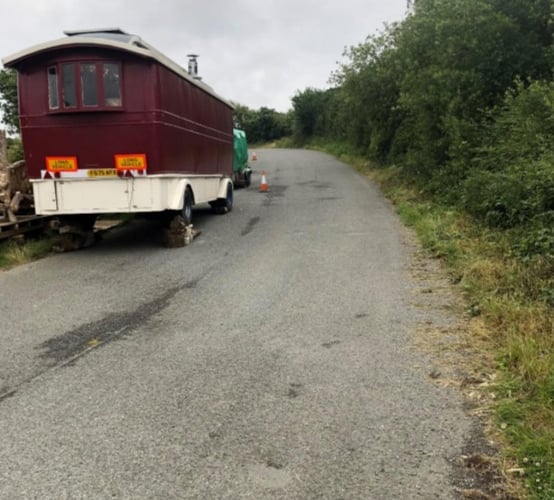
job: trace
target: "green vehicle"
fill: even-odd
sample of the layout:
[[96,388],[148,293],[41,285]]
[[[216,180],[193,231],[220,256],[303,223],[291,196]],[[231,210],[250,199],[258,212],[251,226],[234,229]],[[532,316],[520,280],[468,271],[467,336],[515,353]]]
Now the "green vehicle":
[[248,146],[245,132],[242,130],[234,129],[234,147],[233,170],[233,177],[234,185],[238,187],[248,187],[251,182],[251,177],[252,171],[248,164]]

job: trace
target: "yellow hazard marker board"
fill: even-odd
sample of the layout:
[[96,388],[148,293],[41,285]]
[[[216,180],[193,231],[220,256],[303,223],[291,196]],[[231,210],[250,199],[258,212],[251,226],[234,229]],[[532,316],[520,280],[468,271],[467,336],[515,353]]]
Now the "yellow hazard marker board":
[[145,170],[147,166],[146,154],[119,154],[114,156],[115,162],[115,166],[117,170]]
[[78,170],[78,165],[76,157],[70,157],[53,156],[49,157],[46,157],[46,167],[47,171],[52,172],[74,172]]

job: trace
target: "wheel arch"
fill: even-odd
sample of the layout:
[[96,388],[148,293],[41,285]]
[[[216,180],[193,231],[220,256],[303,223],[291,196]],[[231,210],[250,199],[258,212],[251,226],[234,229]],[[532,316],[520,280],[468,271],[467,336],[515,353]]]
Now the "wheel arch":
[[218,192],[217,197],[219,199],[225,199],[227,195],[227,188],[230,184],[234,190],[234,186],[231,178],[227,177],[223,178],[222,178],[219,184]]
[[195,201],[195,195],[193,187],[191,183],[191,182],[186,179],[183,179],[182,184],[179,190],[179,195],[180,195],[178,207],[177,207],[180,211],[184,206],[185,191],[190,190],[192,198],[192,202],[193,206],[196,202]]

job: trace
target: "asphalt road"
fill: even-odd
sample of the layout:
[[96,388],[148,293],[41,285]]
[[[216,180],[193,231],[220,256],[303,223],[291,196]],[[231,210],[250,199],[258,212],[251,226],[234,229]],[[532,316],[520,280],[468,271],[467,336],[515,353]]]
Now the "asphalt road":
[[[224,216],[211,215],[204,206],[195,211],[195,226],[203,232],[189,247],[169,250],[161,247],[161,235],[155,224],[142,220],[112,231],[92,249],[50,257],[0,274],[0,499],[76,499],[266,499],[455,499],[451,472],[471,429],[458,395],[432,383],[428,376],[428,358],[413,345],[413,337],[423,313],[413,301],[421,285],[408,271],[415,250],[389,204],[368,181],[344,165],[321,153],[283,150],[259,150],[251,189],[235,191],[235,210]],[[258,192],[260,170],[266,169],[270,193]]]

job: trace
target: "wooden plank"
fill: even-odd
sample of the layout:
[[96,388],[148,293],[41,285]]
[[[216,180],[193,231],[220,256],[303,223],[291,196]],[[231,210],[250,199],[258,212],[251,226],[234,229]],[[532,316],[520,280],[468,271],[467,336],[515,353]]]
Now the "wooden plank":
[[52,218],[52,216],[34,216],[22,216],[17,218],[19,219],[15,222],[4,221],[6,222],[0,222],[0,240],[3,240],[11,238],[17,235],[26,233],[30,231],[38,230],[45,227]]

